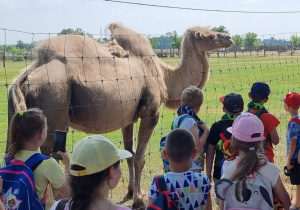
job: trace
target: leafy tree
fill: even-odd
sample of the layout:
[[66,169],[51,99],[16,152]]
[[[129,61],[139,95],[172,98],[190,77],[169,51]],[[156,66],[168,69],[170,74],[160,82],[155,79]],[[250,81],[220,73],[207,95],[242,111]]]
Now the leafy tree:
[[105,37],[102,39],[102,42],[106,43],[109,42],[109,39]]
[[236,58],[236,48],[239,47],[243,46],[244,41],[241,35],[235,35],[232,37],[233,43],[234,41],[233,47],[234,45],[234,52]]
[[151,37],[153,38],[149,37],[148,38],[151,44],[153,49],[155,49],[158,45],[159,47],[160,42],[158,42],[158,37]]
[[244,41],[241,35],[234,35],[232,38],[232,39],[234,42],[233,46],[239,47],[243,46]]
[[58,35],[58,36],[68,34],[83,35],[85,35],[85,32],[80,28],[76,28],[75,30],[70,28],[66,29],[63,29]]
[[28,50],[30,45],[31,44],[24,43],[23,41],[19,40],[18,39],[16,46],[16,48]]
[[[15,46],[14,46],[8,51],[11,53],[13,53],[13,61],[23,61],[24,59],[24,57],[20,54],[25,51],[24,47],[23,49],[18,48]],[[16,58],[15,60],[15,56],[16,54]]]
[[245,46],[255,46],[254,44],[257,39],[257,34],[252,32],[249,32],[245,34],[244,42]]
[[226,28],[225,26],[221,26],[217,27],[214,27],[209,30],[211,30],[216,32],[225,33],[229,33],[229,32]]
[[182,37],[178,36],[177,32],[175,31],[171,32],[167,32],[166,35],[166,36],[170,37],[173,41],[174,42],[169,45],[172,47],[173,51],[173,57],[174,55],[174,49],[178,49],[179,52],[181,44]]
[[291,42],[293,46],[298,45],[300,40],[300,37],[294,34],[291,36]]

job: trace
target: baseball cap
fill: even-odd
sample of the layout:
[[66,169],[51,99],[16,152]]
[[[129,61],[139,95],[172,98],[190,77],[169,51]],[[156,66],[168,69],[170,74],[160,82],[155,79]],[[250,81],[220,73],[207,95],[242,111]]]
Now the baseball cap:
[[79,171],[77,171],[70,169],[70,173],[74,176],[82,176],[94,174],[104,170],[111,166],[119,160],[132,157],[132,155],[128,150],[117,149],[115,145],[109,140],[103,136],[99,135],[91,135],[93,136],[88,136],[77,142],[74,148],[71,159],[70,165],[78,165],[83,167],[86,169]]
[[244,102],[241,95],[239,94],[234,93],[230,93],[225,96],[220,97],[220,102],[223,103],[224,106],[226,110],[232,113],[239,113],[243,111],[244,106]]
[[249,113],[243,113],[237,117],[234,121],[232,127],[227,128],[227,131],[231,133],[236,138],[241,141],[248,142],[252,142],[261,141],[265,139],[264,134],[264,127],[262,122],[256,115]]
[[269,87],[266,83],[262,82],[257,82],[253,84],[251,88],[251,97],[256,100],[262,100],[268,97],[270,93],[271,92]]
[[286,97],[281,97],[280,100],[284,101],[287,105],[291,107],[296,108],[300,107],[300,95],[298,93],[294,92],[291,92],[287,94]]

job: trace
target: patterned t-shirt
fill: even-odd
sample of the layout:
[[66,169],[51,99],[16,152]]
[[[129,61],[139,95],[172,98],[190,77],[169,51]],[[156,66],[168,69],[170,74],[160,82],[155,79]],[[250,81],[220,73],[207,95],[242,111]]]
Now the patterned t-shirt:
[[[286,147],[287,145],[287,156],[289,153],[289,148],[291,141],[292,137],[294,139],[297,139],[297,144],[296,149],[292,157],[292,159],[296,159],[298,156],[299,151],[300,147],[300,124],[299,124],[295,122],[291,122],[287,127],[287,131],[286,136],[287,142]],[[300,115],[298,115],[292,118],[296,118],[300,119]]]
[[[175,202],[180,210],[187,210],[192,209],[197,210],[204,209],[207,199],[209,193],[211,189],[211,185],[207,176],[203,174],[190,171],[180,173],[172,172],[168,172],[164,174],[166,185],[167,183],[167,189],[171,194]],[[156,183],[155,178],[153,178],[148,192],[148,197],[154,200],[158,197],[159,191]]]

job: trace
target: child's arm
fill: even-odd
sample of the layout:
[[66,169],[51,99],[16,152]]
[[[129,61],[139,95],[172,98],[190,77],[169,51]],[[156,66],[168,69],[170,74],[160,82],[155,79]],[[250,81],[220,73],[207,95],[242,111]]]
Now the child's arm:
[[148,196],[148,200],[147,207],[151,204],[153,203],[153,199],[149,197]]
[[212,205],[210,191],[208,194],[207,201],[205,206],[205,210],[212,210]]
[[269,133],[271,140],[272,144],[277,145],[279,142],[279,136],[277,132],[276,127]]
[[224,209],[224,200],[219,199],[219,209],[222,210]]
[[62,197],[60,198],[65,198],[70,196],[70,188],[68,182],[68,181],[70,174],[70,161],[67,149],[65,153],[64,153],[60,151],[56,152],[62,157],[62,163],[64,164],[65,168],[65,172],[66,180],[64,184],[56,190],[59,194]]
[[290,197],[285,188],[281,180],[280,176],[279,176],[275,186],[273,188],[275,195],[278,197],[282,204],[284,208],[285,209],[289,209],[291,205],[291,202]]
[[203,133],[201,137],[200,138],[200,148],[201,146],[200,152],[201,150],[205,144],[207,140],[207,138],[209,134],[209,129],[207,125],[203,120],[201,124],[198,124],[199,127],[203,129],[204,132]]
[[287,159],[287,167],[288,169],[292,169],[293,167],[291,164],[291,160],[296,148],[297,144],[297,139],[295,139],[291,138],[291,141],[289,147],[289,153]]
[[207,145],[206,160],[206,173],[210,181],[212,181],[212,179],[211,175],[213,162],[215,149],[215,146],[209,143]]

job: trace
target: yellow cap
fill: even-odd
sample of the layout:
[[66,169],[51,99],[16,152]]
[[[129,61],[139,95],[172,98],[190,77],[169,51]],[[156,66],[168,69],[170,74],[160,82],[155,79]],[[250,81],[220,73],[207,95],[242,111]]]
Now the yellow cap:
[[103,136],[99,135],[89,136],[85,137],[76,144],[73,151],[71,160],[70,165],[77,165],[81,166],[85,168],[85,170],[77,171],[71,169],[70,172],[73,176],[82,176],[94,174],[104,170],[111,166],[119,160],[132,157],[132,155],[129,151],[125,150],[117,149],[115,145],[109,140]]

